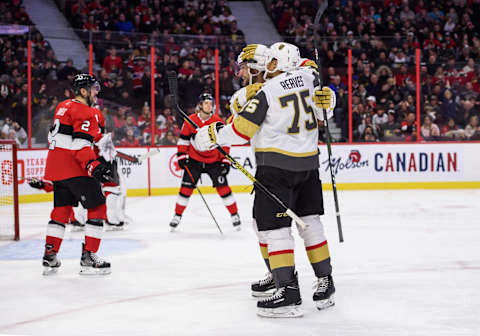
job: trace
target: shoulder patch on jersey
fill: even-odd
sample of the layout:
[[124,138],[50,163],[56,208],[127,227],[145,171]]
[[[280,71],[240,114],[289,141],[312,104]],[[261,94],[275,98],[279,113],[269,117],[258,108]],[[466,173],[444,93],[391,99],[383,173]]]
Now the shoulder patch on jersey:
[[56,114],[58,116],[63,116],[68,109],[66,107],[63,107],[59,108],[59,109]]

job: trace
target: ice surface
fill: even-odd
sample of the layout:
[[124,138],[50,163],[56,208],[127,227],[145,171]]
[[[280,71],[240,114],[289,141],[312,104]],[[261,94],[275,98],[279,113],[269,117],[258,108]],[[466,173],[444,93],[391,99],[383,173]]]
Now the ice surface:
[[105,232],[105,243],[98,253],[112,263],[112,274],[104,277],[85,277],[78,275],[82,232],[67,232],[60,256],[63,264],[57,276],[42,277],[41,260],[45,228],[51,208],[50,204],[21,204],[21,242],[0,241],[0,334],[27,335],[329,335],[480,335],[480,251],[479,190],[403,190],[398,191],[344,191],[339,193],[345,240],[343,244],[338,243],[331,192],[326,192],[326,213],[324,217],[334,269],[334,278],[337,290],[335,306],[324,311],[316,311],[311,298],[313,275],[302,242],[296,233],[296,259],[303,300],[304,317],[297,319],[267,319],[256,316],[256,302],[250,295],[250,282],[261,278],[265,271],[254,232],[251,228],[252,195],[236,194],[243,223],[242,232],[233,231],[228,213],[217,195],[205,195],[226,234],[222,239],[198,195],[193,195],[177,233],[170,233],[168,223],[172,216],[176,197],[128,198],[127,212],[136,221],[123,232]]

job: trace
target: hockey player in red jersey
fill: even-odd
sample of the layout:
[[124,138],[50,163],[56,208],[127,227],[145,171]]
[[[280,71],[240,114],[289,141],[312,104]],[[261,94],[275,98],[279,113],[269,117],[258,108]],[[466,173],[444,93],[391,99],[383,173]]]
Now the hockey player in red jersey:
[[88,219],[85,226],[85,241],[82,246],[81,267],[80,274],[110,274],[110,264],[96,255],[100,245],[106,213],[105,198],[102,192],[100,182],[110,181],[112,174],[111,167],[105,161],[94,152],[92,144],[102,135],[94,111],[91,106],[96,100],[96,96],[100,88],[94,77],[87,74],[79,74],[74,77],[72,87],[76,98],[66,100],[57,105],[53,123],[49,133],[49,148],[44,179],[52,181],[54,190],[54,208],[51,213],[51,219],[48,224],[47,229],[45,250],[43,261],[45,275],[56,272],[61,264],[57,257],[64,235],[66,225],[73,207],[80,202],[88,211]]
[[[214,186],[231,216],[233,226],[236,230],[240,230],[241,223],[236,203],[226,177],[230,168],[230,164],[228,160],[216,150],[201,152],[196,151],[190,143],[190,140],[196,131],[189,123],[184,122],[179,140],[177,144],[178,148],[177,157],[179,166],[184,170],[181,186],[175,208],[175,214],[170,224],[171,230],[174,231],[180,223],[182,215],[188,203],[190,197],[202,173],[207,173],[210,177]],[[211,124],[217,122],[223,122],[218,115],[214,114],[214,100],[211,94],[205,93],[199,96],[199,102],[195,113],[189,116],[199,127]],[[223,148],[228,152],[230,148]]]

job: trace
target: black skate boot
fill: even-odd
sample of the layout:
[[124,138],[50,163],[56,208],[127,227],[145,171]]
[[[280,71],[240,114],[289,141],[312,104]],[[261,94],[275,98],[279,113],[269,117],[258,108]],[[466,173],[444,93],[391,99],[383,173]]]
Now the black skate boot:
[[303,316],[303,312],[299,307],[302,302],[298,284],[298,282],[295,278],[291,283],[277,289],[274,294],[257,302],[257,315],[264,317],[299,317]]
[[105,227],[106,231],[120,231],[124,229],[125,225],[126,224],[122,221],[121,221],[118,223],[112,223],[108,221],[105,221],[106,225]]
[[240,216],[237,214],[233,214],[231,217],[233,226],[236,231],[240,231],[241,229],[241,225]]
[[271,272],[268,272],[265,278],[253,283],[252,284],[251,286],[252,296],[258,298],[271,296],[275,291],[276,289],[275,283],[272,275]]
[[313,300],[317,307],[317,309],[321,310],[329,307],[335,305],[334,297],[335,289],[332,276],[328,274],[328,276],[321,277],[316,280],[313,287],[315,291],[313,295]]
[[96,255],[95,253],[85,250],[85,245],[86,244],[82,243],[82,255],[80,263],[81,267],[80,274],[83,275],[106,275],[111,273],[111,266],[109,262],[107,262]]
[[76,232],[80,231],[84,231],[85,227],[85,224],[80,223],[79,221],[75,220],[70,223],[72,226],[72,230],[70,231]]
[[53,250],[53,246],[50,244],[46,244],[42,264],[44,268],[43,273],[43,275],[51,275],[57,273],[58,270],[61,265],[60,261],[57,257],[57,252]]
[[176,214],[172,219],[169,225],[170,225],[171,232],[174,232],[179,224],[181,220],[181,216]]

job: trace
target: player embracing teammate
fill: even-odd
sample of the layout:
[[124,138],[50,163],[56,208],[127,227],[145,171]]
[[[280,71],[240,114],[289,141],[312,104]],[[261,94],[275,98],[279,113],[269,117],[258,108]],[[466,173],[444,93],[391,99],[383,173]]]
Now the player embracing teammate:
[[51,218],[47,226],[45,250],[43,258],[44,274],[48,275],[57,271],[61,264],[56,255],[60,249],[66,226],[72,212],[72,207],[80,203],[88,212],[85,228],[85,239],[83,244],[80,263],[81,267],[80,274],[110,274],[110,263],[96,255],[101,242],[104,222],[106,218],[105,196],[102,192],[100,183],[112,181],[114,175],[111,166],[93,150],[93,143],[101,138],[98,116],[92,106],[96,101],[96,97],[99,91],[99,86],[94,77],[87,74],[79,74],[74,77],[72,87],[76,98],[65,100],[57,105],[52,126],[49,132],[49,149],[45,171],[45,180],[53,181],[54,207],[51,213]]
[[[266,81],[246,104],[242,106],[238,114],[229,125],[215,123],[201,128],[193,140],[194,147],[200,151],[210,150],[219,144],[223,145],[240,144],[250,141],[255,153],[257,168],[255,178],[278,197],[306,223],[306,227],[296,226],[304,242],[308,257],[316,277],[313,299],[318,309],[322,309],[334,305],[333,294],[335,290],[333,283],[329,249],[320,216],[324,214],[323,204],[322,185],[319,177],[318,140],[318,121],[323,119],[323,108],[330,112],[330,118],[335,105],[335,94],[328,88],[319,88],[315,71],[308,66],[302,66],[298,48],[291,44],[281,42],[273,44],[265,53],[263,46],[249,45],[243,51],[242,62],[258,65],[267,54],[263,70],[263,77]],[[294,241],[291,231],[291,220],[277,204],[273,202],[260,190],[256,190],[253,208],[254,225],[257,232],[264,257],[271,274],[270,284],[275,284],[275,293],[257,302],[258,314],[267,317],[297,317],[303,314],[298,307],[302,302],[294,260]],[[260,282],[254,289],[263,290]]]

